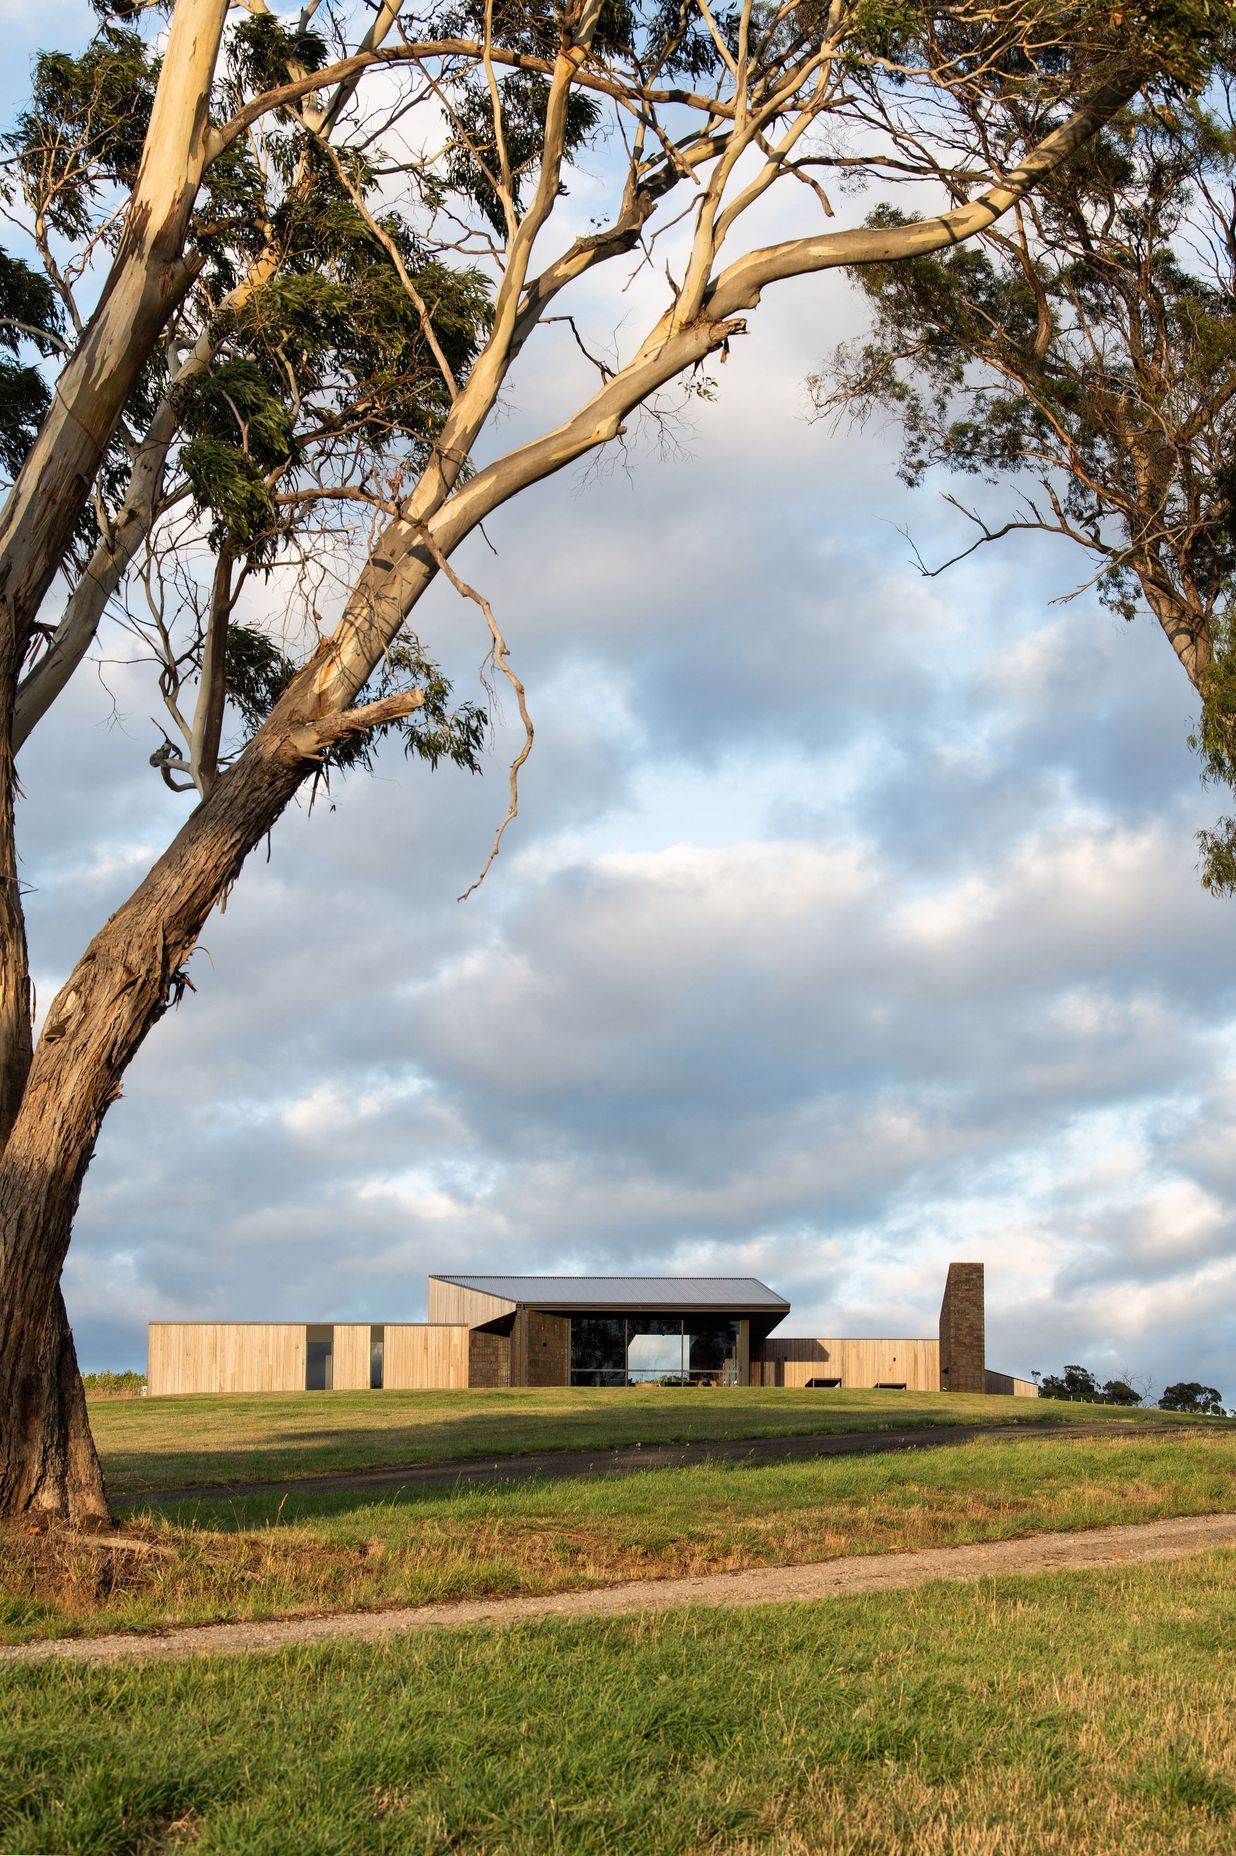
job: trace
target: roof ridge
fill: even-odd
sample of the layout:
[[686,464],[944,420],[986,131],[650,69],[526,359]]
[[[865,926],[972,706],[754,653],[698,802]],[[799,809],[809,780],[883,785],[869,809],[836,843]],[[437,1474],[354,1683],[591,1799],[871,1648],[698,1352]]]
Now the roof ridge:
[[715,1273],[666,1275],[597,1273],[579,1274],[544,1274],[486,1271],[453,1273],[433,1272],[429,1280],[498,1300],[584,1307],[592,1297],[598,1307],[615,1308],[629,1298],[632,1306],[680,1306],[696,1299],[701,1307],[791,1307],[786,1297],[756,1276]]

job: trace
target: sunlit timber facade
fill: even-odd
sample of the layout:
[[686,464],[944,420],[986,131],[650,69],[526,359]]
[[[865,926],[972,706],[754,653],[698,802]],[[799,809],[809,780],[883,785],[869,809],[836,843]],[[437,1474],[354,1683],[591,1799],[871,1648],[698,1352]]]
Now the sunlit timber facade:
[[149,1328],[148,1389],[150,1394],[589,1386],[771,1386],[1038,1394],[1034,1383],[987,1369],[985,1355],[984,1272],[981,1262],[950,1265],[936,1335],[928,1338],[798,1338],[775,1335],[791,1305],[755,1278],[637,1277],[431,1276],[425,1323],[156,1322]]

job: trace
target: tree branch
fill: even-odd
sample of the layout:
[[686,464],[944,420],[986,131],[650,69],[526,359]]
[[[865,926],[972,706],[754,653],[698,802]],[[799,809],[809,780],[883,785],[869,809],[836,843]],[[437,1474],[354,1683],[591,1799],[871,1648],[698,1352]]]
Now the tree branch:
[[352,735],[362,733],[408,716],[423,706],[426,697],[420,689],[409,689],[355,708],[350,708],[292,729],[286,736],[286,743],[296,758],[306,760],[319,759],[329,746]]

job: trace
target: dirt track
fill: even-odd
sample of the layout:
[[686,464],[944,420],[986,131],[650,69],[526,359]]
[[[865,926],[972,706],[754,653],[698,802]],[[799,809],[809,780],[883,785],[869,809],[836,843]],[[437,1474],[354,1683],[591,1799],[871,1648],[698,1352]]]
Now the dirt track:
[[941,1579],[965,1581],[1002,1573],[1037,1573],[1069,1568],[1106,1568],[1177,1558],[1219,1547],[1236,1548],[1236,1513],[1187,1518],[917,1552],[862,1556],[807,1565],[635,1583],[544,1597],[521,1597],[264,1622],[244,1622],[174,1629],[163,1633],[49,1641],[0,1649],[0,1665],[52,1660],[103,1662],[269,1651],[320,1643],[376,1642],[425,1630],[484,1624],[493,1628],[552,1617],[618,1616],[677,1607],[792,1603],[914,1586]]
[[695,1442],[603,1447],[586,1450],[552,1450],[506,1457],[453,1459],[430,1463],[332,1472],[264,1481],[221,1483],[123,1493],[113,1497],[113,1507],[130,1509],[151,1503],[234,1500],[256,1495],[307,1494],[516,1481],[535,1476],[552,1479],[636,1473],[714,1461],[763,1463],[941,1447],[980,1439],[998,1441],[1069,1438],[1121,1438],[1133,1435],[1180,1435],[1184,1426],[1121,1420],[1068,1423],[1028,1420],[1001,1426],[980,1423],[906,1426],[880,1431],[833,1432],[748,1439],[712,1439]]

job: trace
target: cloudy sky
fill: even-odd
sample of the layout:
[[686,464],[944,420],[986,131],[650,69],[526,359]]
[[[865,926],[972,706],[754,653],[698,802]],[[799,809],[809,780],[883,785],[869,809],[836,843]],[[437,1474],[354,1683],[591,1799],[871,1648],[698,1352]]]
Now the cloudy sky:
[[[501,517],[456,563],[494,601],[538,727],[518,819],[484,888],[462,905],[505,804],[508,713],[483,779],[409,765],[398,755],[285,820],[203,935],[190,997],[153,1034],[107,1122],[85,1189],[65,1286],[84,1367],[143,1366],[150,1318],[417,1319],[431,1269],[757,1274],[790,1297],[797,1334],[932,1333],[949,1258],[988,1264],[989,1362],[1017,1374],[1083,1360],[1098,1372],[1209,1380],[1236,1400],[1236,1007],[1230,971],[1236,912],[1200,891],[1193,833],[1218,810],[1186,745],[1192,695],[1150,622],[1124,626],[1089,598],[1052,606],[1085,570],[1060,544],[1026,538],[927,582],[901,530],[938,557],[959,537],[934,487],[912,494],[895,481],[893,436],[809,424],[803,377],[862,316],[843,279],[795,285],[768,303],[667,456],[639,430],[618,469],[560,476]],[[46,1001],[91,933],[143,874],[183,812],[147,766],[154,700],[144,676],[115,665],[82,677],[24,754],[22,832],[38,993]],[[445,589],[423,610],[422,633],[468,695],[484,646],[477,610]],[[515,380],[503,445],[581,382],[565,349],[546,345]],[[74,14],[21,6],[6,18],[10,35],[68,41]],[[617,318],[599,294],[586,308],[601,336]]]

